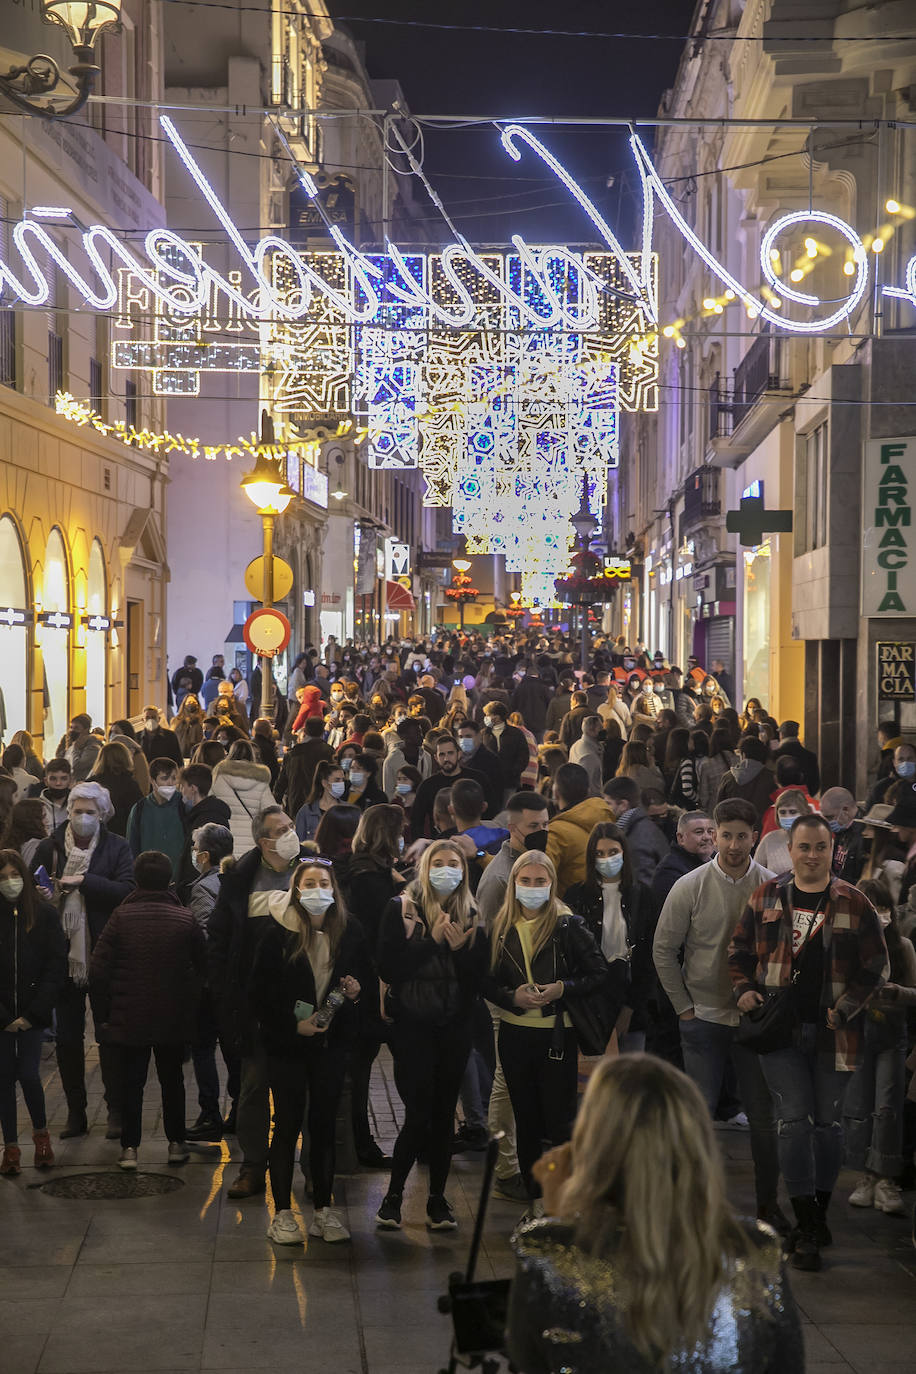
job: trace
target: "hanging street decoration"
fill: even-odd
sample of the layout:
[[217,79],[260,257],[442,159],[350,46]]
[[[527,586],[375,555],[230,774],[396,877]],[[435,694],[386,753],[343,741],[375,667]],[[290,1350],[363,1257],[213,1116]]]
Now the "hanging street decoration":
[[[530,244],[518,233],[504,250],[476,249],[462,236],[435,251],[413,253],[388,242],[384,252],[363,252],[344,234],[345,214],[336,223],[322,214],[322,188],[297,165],[299,189],[321,219],[334,248],[315,253],[273,232],[247,240],[170,117],[161,115],[160,127],[235,258],[217,267],[205,244],[166,228],[137,226],[143,243],[101,224],[83,225],[68,205],[33,205],[8,229],[8,260],[0,260],[0,294],[5,304],[48,305],[57,273],[91,310],[114,312],[111,366],[148,373],[156,396],[199,395],[203,377],[213,373],[254,373],[270,408],[294,435],[318,422],[365,428],[369,467],[423,471],[426,505],[451,507],[453,526],[471,554],[504,554],[508,571],[522,574],[522,594],[529,605],[549,603],[568,563],[568,523],[585,477],[589,510],[600,522],[609,469],[618,463],[619,413],[657,409],[660,337],[684,347],[680,321],[661,323],[652,227],[662,213],[721,285],[721,296],[703,303],[718,314],[735,307],[777,331],[815,336],[842,325],[858,308],[887,295],[916,305],[916,254],[904,265],[902,286],[874,279],[870,256],[884,246],[879,236],[867,244],[847,221],[815,207],[776,216],[761,238],[758,285],[736,279],[686,220],[635,131],[629,141],[644,200],[638,252],[627,252],[586,192],[529,127],[511,122],[499,131],[508,158],[537,158],[583,211],[583,241],[599,242],[599,250]],[[255,452],[256,440],[206,445],[180,435],[152,434],[117,423],[111,426],[73,397],[59,397],[60,413],[133,446],[210,458]],[[815,275],[830,257],[842,264],[842,285]],[[791,267],[803,252],[806,270]]]

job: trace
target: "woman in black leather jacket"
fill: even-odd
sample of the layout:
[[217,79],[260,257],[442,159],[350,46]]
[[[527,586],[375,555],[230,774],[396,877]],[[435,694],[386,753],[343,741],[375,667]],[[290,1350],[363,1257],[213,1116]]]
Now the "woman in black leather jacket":
[[602,1060],[589,1081],[571,1144],[552,1151],[537,1167],[545,1187],[545,1218],[520,1226],[512,1240],[518,1263],[511,1291],[507,1336],[509,1358],[521,1374],[556,1374],[560,1369],[638,1374],[688,1370],[693,1374],[801,1374],[805,1360],[799,1318],[786,1278],[779,1239],[766,1224],[734,1217],[728,1206],[721,1158],[709,1114],[697,1088],[683,1073],[654,1056],[637,1054]]
[[602,989],[609,980],[609,967],[586,926],[557,899],[555,866],[545,854],[531,850],[518,858],[512,868],[503,903],[492,926],[490,974],[484,986],[484,996],[499,1009],[498,1049],[515,1117],[519,1166],[530,1198],[538,1197],[540,1191],[531,1171],[547,1140],[554,1146],[569,1139],[576,1110],[578,1071],[578,1042],[563,1001],[565,995],[586,996]]
[[[358,1037],[361,1010],[357,1003],[365,996],[369,1008],[376,1004],[379,990],[360,923],[348,918],[329,859],[308,858],[294,872],[289,890],[269,894],[271,921],[258,947],[249,983],[249,999],[268,1058],[269,1084],[274,1103],[274,1130],[268,1157],[275,1210],[267,1235],[280,1244],[298,1244],[303,1239],[290,1205],[296,1143],[308,1100],[309,1165],[315,1213],[308,1233],[329,1242],[350,1240],[349,1233],[331,1206],[335,1164],[335,1124],[348,1053]],[[321,1015],[329,996],[342,993],[343,999],[327,1025]]]
[[584,920],[610,966],[620,961],[624,967],[625,1001],[616,1026],[620,1051],[643,1051],[646,1046],[647,1008],[656,986],[652,950],[658,911],[651,890],[634,878],[625,833],[612,823],[602,822],[594,827],[589,837],[586,853],[587,879],[568,888],[564,895],[565,904]]

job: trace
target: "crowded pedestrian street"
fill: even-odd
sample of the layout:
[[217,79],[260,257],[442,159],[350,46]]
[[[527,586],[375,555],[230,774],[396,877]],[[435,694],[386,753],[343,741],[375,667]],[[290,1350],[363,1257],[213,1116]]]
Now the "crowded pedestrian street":
[[916,1374],[916,564],[910,491],[916,468],[916,9],[892,0],[643,0],[639,7],[533,0],[0,0],[0,1242],[0,1374],[878,1374]]

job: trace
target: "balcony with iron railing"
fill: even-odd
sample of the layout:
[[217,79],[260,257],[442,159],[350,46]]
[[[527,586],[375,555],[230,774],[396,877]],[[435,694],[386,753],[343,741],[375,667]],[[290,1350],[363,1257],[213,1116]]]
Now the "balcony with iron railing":
[[718,374],[709,391],[709,426],[707,461],[717,467],[735,466],[750,454],[775,426],[793,389],[790,373],[789,340],[763,332],[756,338],[735,370],[731,396],[723,391]]
[[684,483],[684,506],[681,524],[684,531],[693,529],[705,520],[712,519],[721,515],[721,471],[716,467],[705,465],[690,474]]

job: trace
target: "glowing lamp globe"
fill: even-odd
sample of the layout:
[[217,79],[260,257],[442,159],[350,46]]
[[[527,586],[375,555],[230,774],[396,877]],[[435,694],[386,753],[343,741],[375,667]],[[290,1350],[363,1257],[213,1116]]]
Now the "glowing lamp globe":
[[99,35],[107,28],[120,24],[122,0],[42,0],[41,11],[43,19],[64,29],[74,49],[85,48],[92,49]]
[[262,515],[278,515],[283,513],[296,493],[283,480],[277,469],[264,455],[260,455],[252,472],[245,477],[240,484],[245,493]]

